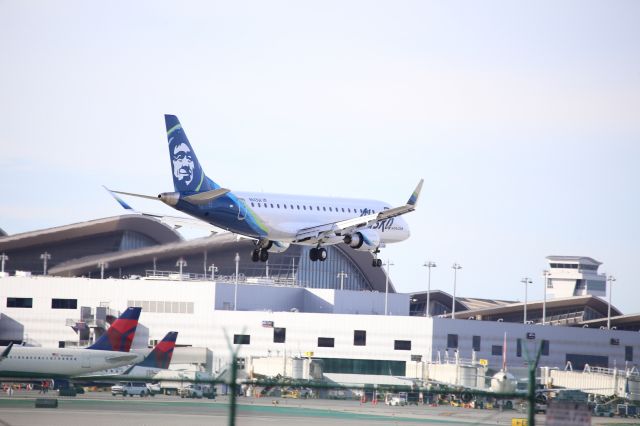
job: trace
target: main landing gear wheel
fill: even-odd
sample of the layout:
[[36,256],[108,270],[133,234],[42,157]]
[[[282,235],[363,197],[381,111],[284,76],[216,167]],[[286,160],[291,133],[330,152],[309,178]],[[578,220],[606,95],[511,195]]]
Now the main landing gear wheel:
[[327,258],[327,253],[326,249],[321,247],[317,249],[318,253],[317,256],[319,261],[323,261],[324,262]]
[[261,262],[265,262],[267,261],[269,256],[269,252],[267,250],[263,249],[261,250],[260,251],[260,260]]
[[252,250],[251,258],[253,262],[259,262],[257,261],[265,262],[268,260],[269,254],[268,250],[255,248],[257,249]]
[[318,247],[318,248],[315,247],[310,249],[309,253],[309,257],[311,261],[315,262],[316,261],[325,261],[328,257],[326,249],[322,247]]
[[381,267],[382,265],[382,259],[373,259],[372,262],[372,266],[375,267]]

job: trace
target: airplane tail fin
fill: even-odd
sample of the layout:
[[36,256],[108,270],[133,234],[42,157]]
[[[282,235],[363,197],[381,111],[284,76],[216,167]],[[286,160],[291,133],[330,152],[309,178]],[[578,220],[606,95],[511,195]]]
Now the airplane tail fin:
[[106,332],[92,345],[86,349],[129,352],[135,333],[137,327],[140,314],[142,308],[138,307],[129,307],[120,317],[116,319]]
[[168,333],[161,341],[157,343],[153,350],[149,353],[145,359],[137,365],[139,366],[156,368],[161,369],[168,369],[172,356],[174,350],[178,332],[173,331]]
[[165,121],[173,176],[174,188],[176,192],[181,192],[196,193],[214,190],[221,187],[206,176],[203,170],[180,122],[175,115],[165,115]]

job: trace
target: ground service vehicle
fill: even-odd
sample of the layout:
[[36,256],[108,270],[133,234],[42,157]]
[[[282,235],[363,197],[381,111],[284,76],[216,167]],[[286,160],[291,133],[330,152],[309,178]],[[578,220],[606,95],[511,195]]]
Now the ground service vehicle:
[[204,397],[211,399],[214,399],[216,395],[215,388],[208,386],[194,384],[190,384],[178,390],[178,395],[182,398],[195,398],[200,399]]
[[596,404],[593,409],[593,414],[594,416],[605,417],[613,417],[614,415],[613,411],[611,406],[606,404]]
[[120,394],[123,396],[128,396],[133,397],[134,395],[138,395],[142,398],[151,394],[145,382],[122,382],[122,383],[115,385],[111,387],[111,392],[113,396]]

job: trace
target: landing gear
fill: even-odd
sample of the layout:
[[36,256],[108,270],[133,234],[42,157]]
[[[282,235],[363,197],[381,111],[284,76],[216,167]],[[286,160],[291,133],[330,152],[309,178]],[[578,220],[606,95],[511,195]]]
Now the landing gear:
[[327,258],[328,257],[326,249],[322,247],[313,247],[315,248],[311,248],[309,252],[309,256],[310,260],[314,262],[319,260],[320,261],[324,262]]
[[257,248],[252,251],[252,253],[251,258],[253,262],[259,262],[257,261],[265,262],[268,260],[269,254],[268,250],[264,249]]
[[265,262],[268,260],[269,254],[268,250],[265,249],[261,249],[260,252],[260,260],[261,262]]
[[382,259],[375,259],[375,257],[372,261],[372,266],[375,267],[381,267],[382,265]]

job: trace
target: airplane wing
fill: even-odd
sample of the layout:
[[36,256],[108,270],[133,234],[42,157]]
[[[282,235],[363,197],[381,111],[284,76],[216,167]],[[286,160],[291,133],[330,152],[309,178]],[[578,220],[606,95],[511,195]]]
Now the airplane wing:
[[[144,216],[153,217],[173,228],[177,229],[184,226],[201,229],[211,232],[211,234],[225,233],[227,231],[200,220],[194,218],[178,216],[163,215],[147,212],[139,211],[133,208],[120,197],[115,194],[121,194],[156,200],[159,198],[140,194],[136,194],[118,191],[113,191],[108,188],[103,186],[109,193],[124,209],[136,214],[140,214]],[[207,202],[212,198],[206,198],[207,193],[209,197],[213,196],[209,192],[214,192],[219,190],[217,190],[196,194],[190,197],[201,196],[200,200],[207,200],[203,202]]]
[[380,212],[372,214],[349,219],[301,229],[297,232],[295,242],[307,241],[313,239],[320,241],[334,237],[349,234],[359,229],[365,228],[379,222],[414,211],[422,188],[424,179],[421,179],[409,199],[405,205],[384,210]]

